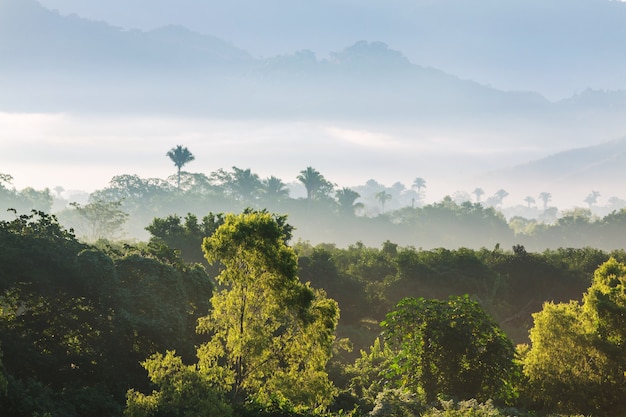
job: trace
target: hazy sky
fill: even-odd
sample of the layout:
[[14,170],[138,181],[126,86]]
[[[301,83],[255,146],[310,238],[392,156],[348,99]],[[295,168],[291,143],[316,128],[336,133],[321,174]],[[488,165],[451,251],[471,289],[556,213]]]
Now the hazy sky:
[[[70,114],[9,113],[0,108],[0,172],[13,175],[15,188],[59,186],[90,191],[105,187],[113,175],[126,174],[164,178],[176,171],[164,154],[178,143],[188,147],[197,157],[186,169],[207,174],[221,168],[249,168],[263,178],[274,175],[288,182],[295,181],[299,171],[311,165],[340,186],[353,186],[374,179],[389,186],[398,180],[409,187],[415,177],[424,177],[428,184],[427,201],[438,201],[446,194],[483,187],[487,197],[507,184],[487,184],[478,177],[486,172],[521,163],[585,143],[598,143],[625,135],[626,120],[598,133],[598,126],[591,125],[555,134],[533,126],[494,127],[491,131],[465,131],[443,125],[436,130],[317,122],[224,121],[170,116],[93,116]],[[340,50],[362,39],[383,41],[408,56],[413,63],[437,67],[457,75],[508,89],[531,89],[553,97],[562,97],[585,88],[619,84],[626,90],[626,77],[607,73],[625,58],[597,41],[614,39],[626,43],[624,13],[608,13],[604,0],[512,0],[508,1],[426,0],[271,0],[261,1],[147,0],[39,0],[43,5],[127,28],[151,29],[171,23],[184,25],[199,32],[215,35],[260,57],[310,49],[321,55]],[[510,204],[546,190],[535,184],[523,189],[510,190]],[[582,51],[595,54],[589,65],[572,65],[587,56]],[[570,195],[567,204],[583,201],[584,195]],[[496,42],[500,35],[506,38],[510,48]],[[554,203],[566,198],[553,191]],[[598,32],[598,21],[608,30]],[[428,21],[420,14],[428,8]],[[535,50],[538,43],[546,49]]]

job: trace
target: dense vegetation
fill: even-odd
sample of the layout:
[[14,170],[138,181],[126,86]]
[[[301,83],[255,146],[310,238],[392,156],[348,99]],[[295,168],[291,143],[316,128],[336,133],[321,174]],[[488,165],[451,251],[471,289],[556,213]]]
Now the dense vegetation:
[[0,223],[0,344],[0,407],[4,415],[27,416],[194,416],[207,415],[264,416],[343,414],[386,416],[573,414],[618,416],[626,413],[626,354],[624,350],[626,303],[626,252],[591,249],[560,249],[531,254],[523,246],[489,249],[418,249],[386,241],[377,249],[358,243],[342,248],[298,242],[290,247],[293,230],[285,217],[248,209],[239,214],[155,218],[147,228],[152,236],[147,243],[128,244],[102,241],[86,245],[49,214],[35,211]]
[[[273,176],[263,179],[249,169],[233,167],[231,171],[219,170],[210,174],[179,172],[166,180],[155,178],[141,178],[135,175],[120,175],[113,178],[108,186],[83,197],[80,204],[71,201],[72,196],[61,189],[39,191],[29,188],[19,191],[10,188],[11,176],[0,173],[0,200],[3,209],[14,208],[23,213],[33,209],[56,214],[63,225],[74,230],[81,239],[93,242],[100,238],[147,240],[145,226],[156,217],[164,218],[173,214],[185,217],[189,212],[202,219],[208,212],[241,212],[246,206],[289,215],[289,221],[295,228],[293,238],[315,244],[329,242],[344,248],[359,241],[369,246],[378,246],[386,240],[405,246],[428,249],[443,247],[450,249],[465,247],[475,249],[521,245],[534,252],[565,247],[583,248],[592,247],[609,251],[623,248],[623,236],[626,232],[626,201],[613,196],[606,207],[596,207],[597,196],[594,191],[584,200],[586,208],[580,207],[561,211],[550,205],[551,193],[537,191],[537,205],[533,197],[527,197],[528,205],[502,206],[508,193],[501,189],[492,196],[481,199],[485,192],[477,187],[472,193],[460,192],[434,203],[424,204],[426,181],[418,177],[409,188],[400,183],[387,187],[373,180],[353,189],[337,187],[314,168],[307,167],[289,184]],[[190,156],[181,150],[181,157]],[[0,213],[0,218],[9,218]]]

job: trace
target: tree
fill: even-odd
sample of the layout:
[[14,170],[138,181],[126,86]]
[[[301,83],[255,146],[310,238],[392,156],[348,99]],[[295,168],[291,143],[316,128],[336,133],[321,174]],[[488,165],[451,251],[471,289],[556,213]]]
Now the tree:
[[481,188],[475,188],[472,194],[474,194],[476,198],[476,202],[479,203],[481,199],[481,196],[485,193],[483,189]]
[[544,211],[547,210],[548,206],[548,204],[551,200],[552,196],[551,193],[546,192],[542,192],[539,194],[539,198],[543,203],[543,209]]
[[229,214],[213,235],[204,240],[203,249],[209,263],[219,262],[224,267],[217,278],[223,289],[211,298],[212,310],[210,315],[200,320],[198,330],[211,334],[211,339],[198,349],[199,369],[215,381],[219,382],[235,403],[241,403],[248,398],[267,404],[272,396],[289,400],[293,403],[315,408],[327,406],[333,397],[334,389],[324,369],[329,358],[338,316],[338,304],[299,282],[297,276],[297,258],[295,252],[286,244],[291,236],[291,227],[285,223],[285,217],[272,215],[265,211],[246,211],[239,215]]
[[528,208],[530,208],[532,204],[535,204],[535,199],[533,197],[529,196],[528,196],[523,200],[528,203]]
[[385,209],[385,205],[387,201],[391,200],[392,196],[392,195],[388,193],[384,190],[381,191],[377,193],[376,193],[375,197],[381,204],[382,208],[382,212],[384,215]]
[[190,152],[188,148],[181,145],[177,145],[176,147],[168,151],[166,155],[169,157],[177,168],[178,174],[178,182],[177,188],[180,189],[180,182],[181,170],[183,166],[195,159],[195,156]]
[[547,411],[614,416],[623,416],[626,411],[626,265],[611,258],[595,271],[592,284],[582,298],[582,304],[576,301],[558,304],[545,303],[541,312],[533,314],[534,325],[530,332],[531,346],[523,358],[524,373],[528,381],[528,396]]
[[321,173],[312,167],[307,167],[306,169],[301,171],[297,178],[305,187],[307,192],[307,199],[310,200],[319,199],[328,195],[334,188],[333,184],[327,181]]
[[422,188],[426,188],[426,181],[422,178],[418,177],[414,179],[412,186],[412,188],[416,188],[419,195],[419,192],[420,194]]
[[349,188],[345,187],[343,189],[337,190],[335,194],[338,202],[341,213],[346,214],[353,215],[357,209],[363,208],[363,203],[355,203],[356,200],[361,197],[359,193]]
[[286,186],[282,180],[274,176],[271,176],[264,180],[263,181],[263,192],[265,197],[269,200],[279,201],[289,196],[289,191]]
[[594,190],[584,199],[584,203],[585,201],[589,206],[589,208],[590,210],[597,201],[598,197],[600,197],[600,192]]
[[114,239],[118,237],[118,234],[129,215],[120,209],[122,203],[119,201],[106,202],[101,199],[98,199],[83,206],[75,202],[70,204],[76,211],[84,223],[81,228],[83,237],[92,242],[102,238]]
[[427,402],[432,402],[439,395],[452,396],[462,399],[475,398],[479,400],[496,399],[507,400],[512,395],[511,386],[517,371],[514,361],[515,351],[513,345],[493,319],[486,314],[476,302],[470,300],[468,296],[451,296],[447,301],[409,298],[402,299],[381,324],[383,328],[386,341],[396,355],[388,373],[400,378],[400,386],[407,387],[415,393],[423,393]]

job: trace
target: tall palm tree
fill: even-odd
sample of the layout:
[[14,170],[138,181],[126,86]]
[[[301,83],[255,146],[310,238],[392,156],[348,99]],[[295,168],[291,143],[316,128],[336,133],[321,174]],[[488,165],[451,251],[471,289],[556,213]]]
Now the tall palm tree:
[[550,192],[542,192],[539,194],[539,198],[543,203],[543,207],[544,211],[547,210],[548,206],[548,204],[552,197]]
[[355,203],[356,199],[360,197],[359,193],[349,188],[345,187],[335,192],[335,194],[341,211],[342,212],[348,214],[354,214],[355,210],[359,209],[364,207],[363,203]]
[[532,196],[528,196],[523,200],[527,202],[529,209],[531,206],[531,204],[535,204],[535,200]]
[[485,194],[484,190],[482,188],[478,187],[472,192],[476,197],[476,202],[480,204],[481,196]]
[[392,196],[392,195],[388,193],[384,190],[382,190],[375,195],[375,198],[381,203],[382,207],[382,211],[383,215],[385,211],[385,203],[390,200],[391,200]]
[[310,200],[324,196],[331,192],[333,188],[333,184],[326,180],[320,172],[310,166],[300,172],[297,178],[305,187],[307,192],[307,199]]
[[418,194],[420,193],[422,188],[426,188],[426,182],[423,178],[419,177],[417,177],[413,182],[412,187],[417,189]]
[[181,171],[182,167],[195,159],[194,155],[190,152],[188,148],[181,145],[177,145],[176,147],[167,152],[166,156],[170,158],[177,168],[178,172],[177,171],[178,177],[177,188],[180,189]]

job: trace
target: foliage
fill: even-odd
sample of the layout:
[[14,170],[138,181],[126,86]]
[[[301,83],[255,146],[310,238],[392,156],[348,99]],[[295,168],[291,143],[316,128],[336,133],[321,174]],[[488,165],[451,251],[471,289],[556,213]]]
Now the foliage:
[[331,193],[334,187],[332,183],[325,179],[321,173],[310,166],[301,171],[297,178],[305,187],[307,192],[307,200],[322,199]]
[[167,152],[166,156],[169,157],[177,168],[178,179],[177,184],[177,188],[180,189],[181,174],[181,170],[183,166],[192,161],[195,160],[195,156],[190,152],[188,148],[178,144],[175,148],[173,148]]
[[515,351],[512,343],[493,320],[483,312],[479,305],[466,297],[450,297],[447,301],[407,298],[401,301],[382,323],[386,340],[396,355],[389,372],[400,379],[400,384],[413,392],[424,396],[427,402],[431,402],[441,395],[465,398],[512,400],[511,385],[515,379],[517,370],[514,363]]
[[227,417],[232,414],[232,410],[224,400],[223,395],[208,378],[205,374],[199,373],[194,365],[185,366],[180,357],[176,356],[174,351],[169,351],[164,355],[157,353],[141,363],[148,372],[149,380],[159,388],[148,396],[131,389],[127,394],[127,404],[123,416],[130,417],[155,417],[159,416],[184,417],[198,417],[213,415]]
[[337,304],[320,292],[314,292],[309,286],[301,284],[297,277],[297,259],[294,250],[286,245],[292,229],[284,223],[284,217],[249,210],[239,215],[227,215],[214,234],[204,240],[203,248],[210,263],[220,262],[224,268],[217,278],[223,289],[212,297],[211,302],[213,308],[210,315],[200,320],[198,330],[211,334],[211,339],[198,349],[199,368],[229,393],[233,402],[241,403],[249,397],[266,404],[274,396],[283,397],[296,404],[313,408],[326,407],[333,396],[333,388],[324,369],[330,355],[338,313]]
[[524,357],[524,372],[528,380],[528,394],[531,400],[549,411],[585,413],[599,413],[609,416],[625,415],[626,409],[626,324],[626,266],[612,257],[597,269],[590,287],[583,297],[582,304],[572,301],[566,304],[545,303],[542,311],[533,315],[535,324],[530,333],[531,347]]
[[123,204],[119,201],[115,201],[109,202],[99,199],[82,206],[77,203],[71,203],[82,220],[81,227],[75,227],[75,230],[82,231],[81,236],[88,241],[94,242],[100,239],[114,239],[119,238],[119,233],[127,219],[128,214],[120,209]]
[[34,413],[68,416],[104,416],[119,415],[128,385],[143,387],[143,375],[138,363],[156,351],[175,348],[193,355],[193,347],[198,341],[195,332],[196,318],[207,313],[209,299],[213,288],[206,274],[197,267],[184,265],[175,255],[161,248],[147,246],[134,248],[127,246],[98,248],[79,242],[72,232],[61,227],[55,217],[38,211],[0,223],[0,332],[7,385],[7,396],[0,395],[0,408],[8,415],[31,417]]

